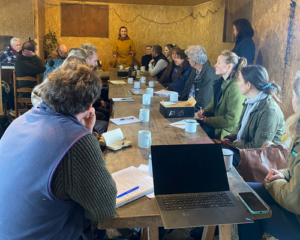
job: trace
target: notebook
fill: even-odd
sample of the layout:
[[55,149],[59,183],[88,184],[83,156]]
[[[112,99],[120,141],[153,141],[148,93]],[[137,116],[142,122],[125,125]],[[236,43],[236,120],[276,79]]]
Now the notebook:
[[112,174],[112,176],[116,184],[117,190],[116,208],[117,208],[125,204],[129,203],[150,193],[153,192],[153,178],[150,176],[142,172],[135,167],[132,166]]
[[112,98],[113,102],[124,102],[129,101],[133,101],[135,100],[131,97],[125,98],[127,97],[123,98]]
[[133,116],[127,116],[129,117],[124,117],[120,118],[110,119],[111,122],[117,125],[123,125],[128,124],[142,122],[139,119]]
[[125,139],[124,136],[120,128],[113,130],[102,134],[103,137],[105,141],[106,145],[107,148],[115,151],[131,146],[132,142]]

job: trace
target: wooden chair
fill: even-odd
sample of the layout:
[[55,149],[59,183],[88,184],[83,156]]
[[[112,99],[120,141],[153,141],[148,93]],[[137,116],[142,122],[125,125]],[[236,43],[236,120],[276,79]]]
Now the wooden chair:
[[31,98],[26,98],[20,97],[19,98],[18,93],[31,93],[33,90],[33,88],[17,88],[17,81],[33,81],[38,83],[36,84],[40,84],[41,82],[41,78],[39,74],[38,73],[37,78],[32,77],[28,76],[24,77],[16,77],[15,72],[14,70],[13,74],[14,92],[15,109],[16,119],[19,115],[19,110],[22,110],[26,112],[28,110],[27,108],[23,109],[18,109],[18,103],[25,103],[27,107],[27,104],[31,104]]

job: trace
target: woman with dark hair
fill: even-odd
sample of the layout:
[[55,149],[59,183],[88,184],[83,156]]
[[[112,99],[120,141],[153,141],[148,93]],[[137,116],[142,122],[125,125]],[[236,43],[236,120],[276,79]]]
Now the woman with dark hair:
[[134,44],[132,40],[128,37],[127,32],[127,28],[123,26],[119,29],[119,36],[117,40],[115,42],[113,48],[113,57],[118,59],[116,61],[115,67],[120,67],[118,66],[123,65],[125,69],[125,67],[129,67],[133,65],[133,56],[135,56],[136,52]]
[[184,50],[174,50],[172,54],[174,54],[174,58],[173,59],[175,66],[171,76],[172,76],[172,83],[169,87],[169,90],[178,92],[179,96],[181,94],[185,86],[185,84],[189,77],[192,69],[187,59],[187,55],[185,54]]
[[[241,149],[250,148],[261,148],[265,142],[270,141],[276,144],[281,144],[281,139],[284,132],[284,116],[276,101],[281,102],[276,92],[279,92],[279,86],[275,83],[269,83],[269,77],[265,68],[258,65],[253,65],[242,68],[238,78],[238,83],[241,94],[247,97],[243,105],[244,105],[242,113],[237,131],[226,136],[221,140],[222,145]],[[235,153],[233,165],[237,167],[240,161],[239,155],[239,151],[234,151]]]
[[300,239],[300,204],[299,206],[300,198],[300,115],[300,72],[298,72],[293,84],[293,91],[292,106],[294,114],[287,119],[285,127],[286,133],[284,144],[290,149],[290,153],[287,158],[288,168],[279,170],[271,169],[265,179],[263,183],[248,183],[271,209],[272,213],[272,217],[267,219],[255,220],[253,224],[239,224],[238,226],[239,240],[248,240],[261,239],[264,232],[271,234],[275,239],[285,240]]
[[167,44],[165,47],[164,54],[165,52],[165,55],[169,61],[170,63],[172,60],[172,48],[176,47],[176,45],[174,44]]
[[235,53],[228,51],[223,51],[219,57],[215,65],[216,75],[222,75],[220,79],[216,81],[213,87],[213,95],[212,100],[208,106],[202,111],[198,111],[198,117],[203,120],[201,124],[203,129],[207,133],[210,138],[214,138],[219,140],[223,138],[227,135],[234,131],[238,126],[238,124],[242,110],[243,105],[242,105],[245,99],[241,94],[235,77],[236,73],[240,71],[241,67],[247,66],[247,62],[245,58],[239,58]]
[[254,31],[250,23],[247,19],[238,19],[233,22],[233,33],[236,39],[235,47],[233,48],[232,52],[236,53],[239,57],[243,57],[247,59],[247,61],[248,65],[249,65],[253,64],[255,56],[255,45],[252,38],[254,35]]

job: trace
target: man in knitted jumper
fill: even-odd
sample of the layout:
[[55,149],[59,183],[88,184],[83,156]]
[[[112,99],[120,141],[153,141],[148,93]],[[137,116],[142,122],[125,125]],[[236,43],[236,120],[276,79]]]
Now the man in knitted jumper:
[[98,141],[91,132],[96,120],[92,104],[100,96],[101,84],[97,71],[89,67],[69,62],[48,75],[48,79],[41,95],[42,103],[15,120],[6,131],[1,140],[0,145],[0,195],[5,197],[0,197],[0,212],[3,220],[0,224],[1,239],[5,240],[24,239],[88,239],[84,231],[91,228],[86,226],[86,219],[94,223],[103,221],[114,216],[117,193],[115,183],[105,165]]

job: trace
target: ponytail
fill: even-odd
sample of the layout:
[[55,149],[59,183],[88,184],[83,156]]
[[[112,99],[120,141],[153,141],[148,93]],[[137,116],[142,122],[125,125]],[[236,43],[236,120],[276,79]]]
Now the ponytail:
[[232,64],[233,66],[230,76],[230,79],[234,78],[232,77],[236,78],[238,77],[237,75],[241,70],[243,67],[247,66],[247,62],[246,58],[242,57],[239,57],[234,53],[227,50],[226,50],[222,52],[221,55],[226,57],[226,64]]

